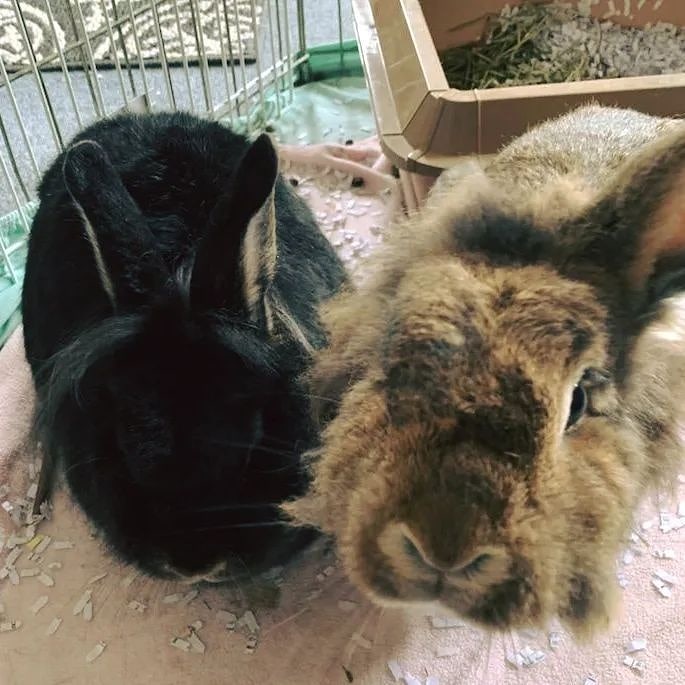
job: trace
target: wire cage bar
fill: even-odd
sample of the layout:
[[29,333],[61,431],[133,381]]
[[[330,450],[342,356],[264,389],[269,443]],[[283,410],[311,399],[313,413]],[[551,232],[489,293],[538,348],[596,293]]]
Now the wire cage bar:
[[[0,4],[0,25],[11,26],[12,41],[6,28],[0,48],[0,289],[20,285],[25,246],[34,207],[33,201],[40,174],[76,132],[93,121],[125,109],[142,112],[183,109],[211,119],[222,120],[249,134],[265,127],[292,99],[295,86],[312,75],[306,68],[310,55],[306,41],[304,0],[6,0]],[[339,22],[340,52],[343,53],[341,12],[330,18]]]

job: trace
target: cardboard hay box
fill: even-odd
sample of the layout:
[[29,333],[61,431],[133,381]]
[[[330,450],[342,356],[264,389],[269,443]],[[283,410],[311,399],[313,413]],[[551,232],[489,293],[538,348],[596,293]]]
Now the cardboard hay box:
[[[475,41],[483,34],[489,16],[496,15],[507,5],[521,5],[521,0],[353,0],[356,30],[382,147],[392,162],[400,168],[406,195],[408,187],[413,187],[419,202],[432,178],[466,158],[492,154],[508,141],[526,131],[530,126],[592,100],[601,104],[634,108],[654,115],[677,116],[685,113],[685,73],[583,81],[529,86],[500,87],[483,90],[459,90],[449,87],[438,54],[441,50]],[[678,0],[597,0],[591,9],[593,16],[625,25],[643,26],[661,21],[685,27],[685,2]]]

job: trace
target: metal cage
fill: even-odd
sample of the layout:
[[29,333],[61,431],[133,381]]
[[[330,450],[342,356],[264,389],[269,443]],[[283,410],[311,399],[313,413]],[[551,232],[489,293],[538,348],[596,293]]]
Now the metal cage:
[[[267,126],[292,99],[294,86],[318,76],[318,71],[344,73],[347,58],[352,51],[349,0],[317,0],[316,6],[306,0],[0,0],[0,325],[4,309],[16,307],[36,185],[43,170],[78,130],[95,120],[127,108],[134,111],[184,109],[212,119],[223,120],[248,133]],[[324,23],[331,39],[326,46],[312,46],[308,33],[319,34]],[[312,22],[308,15],[325,3],[330,4],[327,22]]]

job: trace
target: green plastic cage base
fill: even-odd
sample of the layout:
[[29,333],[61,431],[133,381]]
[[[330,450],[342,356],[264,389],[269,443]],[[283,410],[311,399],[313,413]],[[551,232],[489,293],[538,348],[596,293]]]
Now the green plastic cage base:
[[356,40],[352,39],[338,43],[324,44],[310,48],[304,53],[297,56],[300,57],[305,55],[309,58],[298,67],[295,82],[296,86],[311,82],[348,76],[364,76],[362,64]]

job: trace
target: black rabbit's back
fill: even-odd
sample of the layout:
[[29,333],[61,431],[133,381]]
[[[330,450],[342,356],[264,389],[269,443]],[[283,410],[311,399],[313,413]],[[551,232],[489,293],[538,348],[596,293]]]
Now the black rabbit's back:
[[[302,379],[312,350],[326,341],[316,311],[345,281],[344,269],[307,206],[278,175],[272,188],[277,249],[271,282],[263,289],[286,323],[273,335],[245,316],[244,308],[193,306],[192,280],[222,197],[236,196],[226,205],[240,215],[240,195],[249,203],[251,188],[262,183],[260,166],[246,182],[241,176],[252,145],[247,139],[218,124],[181,113],[148,115],[123,115],[97,123],[74,138],[71,149],[80,141],[94,141],[103,151],[142,216],[140,227],[119,219],[133,244],[141,234],[152,235],[146,248],[126,258],[144,265],[160,257],[158,268],[170,275],[155,292],[144,292],[145,278],[120,300],[106,287],[108,278],[97,258],[97,241],[88,238],[88,222],[67,188],[64,152],[45,174],[39,189],[40,204],[30,236],[23,300],[25,346],[39,396],[39,427],[46,450],[63,463],[72,493],[118,554],[152,572],[205,572],[222,552],[253,569],[277,562],[312,536],[284,528],[275,505],[304,491],[306,481],[300,455],[318,440]],[[225,270],[245,275],[233,262],[242,258],[235,246],[226,255]],[[196,298],[211,297],[211,278]]]

